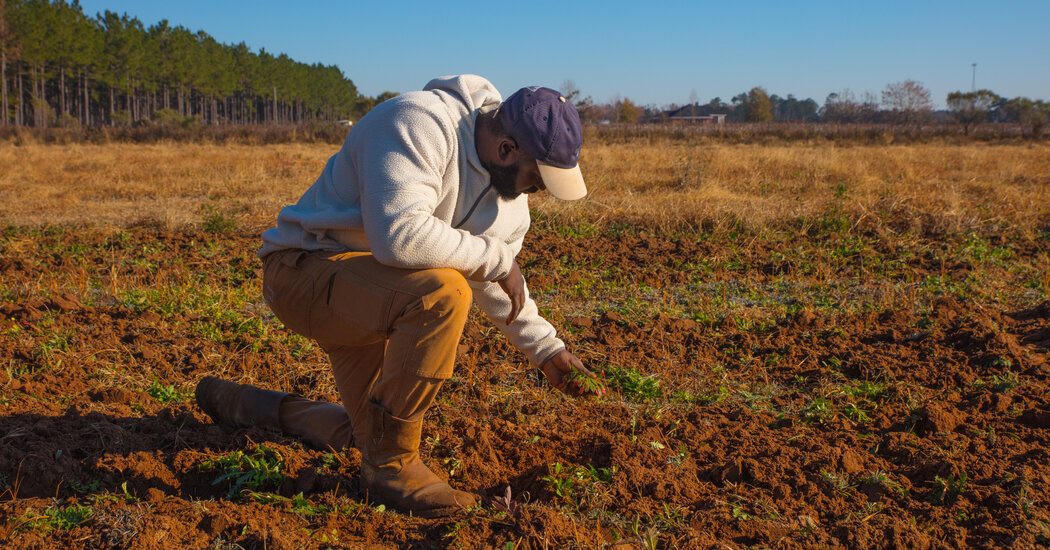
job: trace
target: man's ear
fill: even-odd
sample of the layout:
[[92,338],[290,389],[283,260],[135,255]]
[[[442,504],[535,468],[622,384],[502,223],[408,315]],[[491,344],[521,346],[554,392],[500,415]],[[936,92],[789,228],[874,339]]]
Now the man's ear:
[[509,166],[514,164],[518,159],[518,147],[515,141],[511,138],[505,135],[500,137],[496,148],[498,164],[502,166]]

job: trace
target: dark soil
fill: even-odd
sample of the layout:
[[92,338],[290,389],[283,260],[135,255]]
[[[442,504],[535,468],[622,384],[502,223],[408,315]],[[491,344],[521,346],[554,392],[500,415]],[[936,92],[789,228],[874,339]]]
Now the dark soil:
[[[578,315],[553,305],[552,317],[577,355],[612,381],[606,397],[574,399],[552,393],[538,373],[479,317],[472,315],[460,351],[460,365],[427,418],[422,449],[428,464],[456,486],[483,496],[483,507],[452,519],[424,520],[369,505],[357,492],[358,452],[327,453],[266,430],[217,427],[194,403],[190,392],[201,376],[216,375],[335,400],[323,352],[289,335],[260,304],[219,304],[267,327],[252,332],[203,306],[187,306],[196,289],[250,289],[258,285],[255,237],[141,232],[118,235],[68,229],[57,232],[8,230],[0,267],[5,293],[0,301],[0,426],[0,543],[4,548],[204,548],[400,548],[404,547],[545,548],[645,547],[647,538],[660,548],[961,548],[1036,547],[1050,542],[1050,392],[1050,303],[938,295],[916,308],[801,308],[756,326],[728,317],[709,319],[629,314],[611,307]],[[574,281],[575,273],[558,269],[560,257],[624,274],[629,285],[697,291],[680,266],[685,258],[729,256],[732,241],[632,234],[571,238],[540,229],[531,234],[521,259],[531,286],[548,294]],[[276,497],[234,495],[204,463],[261,444],[280,453],[284,480],[256,490]],[[763,242],[732,257],[740,277],[763,280],[810,272],[791,260],[767,260],[779,243]],[[176,308],[149,295],[149,289],[183,284],[187,301]],[[90,505],[90,516],[65,525],[47,524],[46,515]],[[952,271],[953,264],[917,259],[914,272]],[[574,478],[574,489],[559,497],[549,478]],[[1018,244],[1024,254],[1047,253],[1047,241]],[[599,474],[556,474],[555,464]],[[510,486],[510,512],[494,505]],[[158,399],[156,388],[172,385],[176,395]],[[981,267],[959,263],[962,278]]]

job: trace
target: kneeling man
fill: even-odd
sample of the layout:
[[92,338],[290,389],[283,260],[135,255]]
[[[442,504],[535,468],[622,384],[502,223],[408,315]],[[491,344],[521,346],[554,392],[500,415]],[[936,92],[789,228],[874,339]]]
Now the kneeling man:
[[565,201],[582,198],[587,192],[577,163],[582,141],[580,118],[573,104],[553,89],[525,87],[504,101],[490,82],[473,74],[434,79],[421,91],[407,93],[380,104],[353,126],[340,151],[330,158],[322,174],[297,203],[281,210],[275,227],[263,233],[264,297],[278,318],[290,329],[317,341],[329,356],[342,405],[205,377],[195,391],[199,406],[219,423],[273,428],[294,435],[323,448],[357,447],[362,454],[360,486],[373,499],[425,517],[446,515],[476,503],[474,495],[451,488],[421,462],[418,451],[423,417],[444,381],[452,375],[456,350],[472,301],[543,372],[554,387],[567,392],[567,375],[574,369],[593,376],[565,346],[530,297],[516,259],[530,222],[527,194],[545,191]]

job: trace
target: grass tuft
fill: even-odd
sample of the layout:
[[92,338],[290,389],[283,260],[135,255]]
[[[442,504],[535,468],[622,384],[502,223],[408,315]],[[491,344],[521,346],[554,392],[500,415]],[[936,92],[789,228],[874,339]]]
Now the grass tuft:
[[230,483],[228,498],[233,498],[245,491],[250,490],[254,491],[263,487],[274,486],[282,482],[286,478],[281,471],[283,467],[283,458],[278,452],[263,445],[257,445],[249,455],[239,450],[217,459],[206,460],[201,466],[203,471],[219,470],[224,472],[213,481],[212,485],[217,485],[223,483]]

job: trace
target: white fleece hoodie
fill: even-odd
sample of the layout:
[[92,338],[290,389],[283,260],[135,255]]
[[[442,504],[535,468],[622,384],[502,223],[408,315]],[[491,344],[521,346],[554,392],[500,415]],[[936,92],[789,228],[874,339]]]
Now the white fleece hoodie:
[[530,224],[527,194],[510,201],[501,198],[489,185],[489,174],[482,166],[475,148],[475,123],[479,112],[497,107],[502,97],[489,81],[473,74],[435,78],[422,91],[405,93],[374,108],[353,127],[339,152],[330,158],[322,174],[296,204],[281,209],[276,226],[264,232],[260,257],[281,249],[370,251],[380,263],[403,268],[453,268],[465,276],[473,290],[475,303],[518,349],[522,350],[533,364],[538,365],[565,347],[551,324],[541,317],[527,290],[524,309],[509,327],[504,321],[512,308],[508,297],[495,281],[506,278]]

